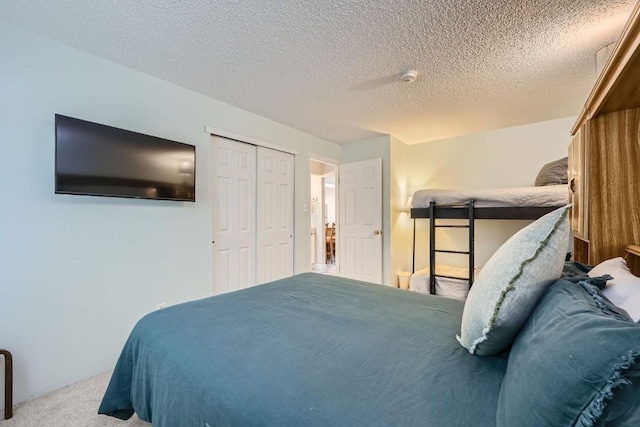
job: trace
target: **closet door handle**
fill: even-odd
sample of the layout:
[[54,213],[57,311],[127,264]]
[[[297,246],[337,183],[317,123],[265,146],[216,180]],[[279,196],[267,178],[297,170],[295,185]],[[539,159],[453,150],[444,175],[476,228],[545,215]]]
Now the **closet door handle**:
[[576,192],[575,191],[575,178],[572,178],[570,181],[570,183],[569,188],[572,193]]

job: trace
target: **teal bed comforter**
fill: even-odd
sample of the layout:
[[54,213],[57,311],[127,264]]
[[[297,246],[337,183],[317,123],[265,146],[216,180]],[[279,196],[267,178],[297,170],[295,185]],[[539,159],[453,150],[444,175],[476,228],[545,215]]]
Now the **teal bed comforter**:
[[456,300],[414,293],[342,278],[308,273],[244,290],[182,304],[151,313],[138,322],[125,345],[99,409],[100,413],[126,419],[135,411],[142,420],[151,421],[154,427],[216,426],[495,426],[497,400],[508,357],[473,357],[456,342],[455,335],[459,332],[463,303]]

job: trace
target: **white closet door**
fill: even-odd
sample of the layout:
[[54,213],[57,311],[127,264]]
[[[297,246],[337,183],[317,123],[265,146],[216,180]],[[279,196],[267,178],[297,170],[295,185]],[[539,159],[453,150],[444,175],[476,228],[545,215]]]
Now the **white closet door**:
[[375,283],[382,284],[382,166],[381,159],[374,159],[358,162],[341,164],[339,168],[339,263],[341,276]]
[[262,147],[257,147],[257,227],[256,284],[264,283],[293,275],[293,220],[294,170],[294,155]]
[[213,137],[212,156],[213,174],[212,195],[213,264],[214,295],[245,288],[255,285],[256,205],[256,175],[255,171],[256,159],[256,146],[220,137]]

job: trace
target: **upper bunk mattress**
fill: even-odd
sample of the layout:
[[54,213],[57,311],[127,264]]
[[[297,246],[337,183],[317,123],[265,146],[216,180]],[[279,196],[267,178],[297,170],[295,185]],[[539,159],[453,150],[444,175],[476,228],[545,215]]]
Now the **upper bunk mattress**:
[[568,204],[568,187],[563,185],[547,186],[484,189],[461,190],[437,189],[419,190],[415,192],[412,201],[412,208],[428,208],[431,201],[440,204],[450,204],[467,203],[471,198],[475,200],[474,207],[559,207]]

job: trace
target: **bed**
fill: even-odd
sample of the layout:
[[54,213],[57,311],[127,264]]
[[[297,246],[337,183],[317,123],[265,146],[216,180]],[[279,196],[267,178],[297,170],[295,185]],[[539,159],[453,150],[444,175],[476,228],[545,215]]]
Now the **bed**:
[[[468,275],[468,271],[476,271],[474,258],[475,244],[475,219],[530,220],[536,219],[568,203],[568,188],[566,184],[529,186],[527,187],[464,190],[430,189],[416,191],[412,198],[411,216],[414,221],[412,272],[416,274],[416,228],[415,223],[416,219],[430,219],[429,264],[429,292],[436,295],[437,279],[452,279],[457,283],[458,279],[439,274],[431,266],[437,263],[436,254],[440,252],[467,255],[467,275],[458,278],[466,281],[468,287],[472,286],[474,277]],[[468,228],[468,246],[462,250],[450,249],[439,249],[436,244],[436,228]],[[566,174],[566,162],[564,158],[551,163],[558,169]],[[439,220],[467,220],[464,224],[442,224]],[[556,174],[549,182],[565,182],[566,177],[560,177]],[[539,175],[548,167],[544,165]]]
[[[413,218],[430,218],[429,204],[433,202],[437,205],[464,205],[470,200],[474,200],[474,219],[536,219],[558,207],[566,205],[568,201],[568,185],[548,185],[543,186],[506,188],[463,190],[435,189],[419,190],[415,192],[412,198],[411,214]],[[439,209],[435,218],[467,218],[467,212],[463,209],[448,206],[448,209]]]
[[474,357],[456,342],[463,305],[461,301],[418,294],[343,278],[307,273],[279,281],[154,312],[141,320],[132,333],[121,356],[99,412],[125,418],[135,411],[141,419],[153,422],[154,427],[168,426],[261,425],[286,426],[400,426],[423,425],[426,416],[433,419],[432,426],[469,425],[494,425],[498,393],[507,362],[505,355],[487,358]]
[[[500,405],[509,376],[522,375],[520,370],[510,374],[514,352],[505,351],[494,356],[475,356],[459,345],[454,337],[460,330],[464,303],[458,300],[423,294],[331,276],[307,273],[248,289],[179,305],[151,313],[140,320],[127,340],[98,412],[126,420],[134,413],[155,427],[182,426],[442,426],[465,425],[490,426],[516,425],[509,421],[515,416],[519,426],[543,426],[526,410],[518,409],[517,395],[527,405],[536,405],[532,392],[509,391],[509,406]],[[565,370],[542,346],[537,359],[525,361],[523,366],[531,366],[537,379],[542,368],[533,362]],[[592,331],[584,330],[577,339],[601,347]],[[581,355],[591,362],[594,351],[587,349],[570,363],[578,365]],[[579,382],[593,387],[596,382],[580,370]],[[562,412],[572,405],[551,396]],[[559,280],[553,286],[578,288],[575,283]],[[633,327],[640,343],[640,325],[625,321],[624,325]],[[640,384],[635,379],[634,390],[640,400]],[[550,385],[555,389],[561,384],[552,372],[556,381]],[[527,384],[530,380],[517,378],[518,383]]]

